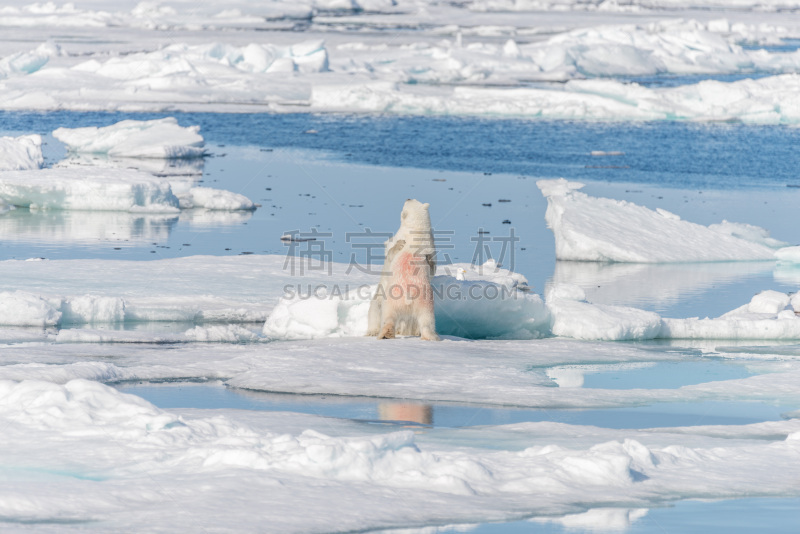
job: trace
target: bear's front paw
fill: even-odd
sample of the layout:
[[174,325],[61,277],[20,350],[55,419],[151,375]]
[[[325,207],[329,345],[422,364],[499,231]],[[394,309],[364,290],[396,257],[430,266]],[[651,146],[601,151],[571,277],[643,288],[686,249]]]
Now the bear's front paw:
[[391,324],[386,324],[382,329],[378,335],[378,339],[394,339],[395,337],[394,326]]

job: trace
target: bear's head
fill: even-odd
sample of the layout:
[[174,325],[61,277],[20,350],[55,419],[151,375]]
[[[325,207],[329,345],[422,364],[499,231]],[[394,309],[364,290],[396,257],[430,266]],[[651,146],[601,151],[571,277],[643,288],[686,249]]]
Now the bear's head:
[[414,199],[407,199],[401,213],[401,228],[405,228],[410,230],[425,231],[429,231],[431,228],[429,209],[429,203],[422,203]]

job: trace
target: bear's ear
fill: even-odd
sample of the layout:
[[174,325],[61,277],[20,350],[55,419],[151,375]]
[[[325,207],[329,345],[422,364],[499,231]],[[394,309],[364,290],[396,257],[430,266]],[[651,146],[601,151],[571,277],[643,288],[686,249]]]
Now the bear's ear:
[[425,203],[423,205],[422,203],[422,207],[425,209],[428,209],[430,205],[429,203]]

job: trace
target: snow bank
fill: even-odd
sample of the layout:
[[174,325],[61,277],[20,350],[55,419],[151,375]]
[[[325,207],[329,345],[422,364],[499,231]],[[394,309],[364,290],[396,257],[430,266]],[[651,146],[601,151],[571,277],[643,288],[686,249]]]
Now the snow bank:
[[177,213],[181,207],[202,207],[221,210],[252,210],[256,207],[249,199],[231,192],[206,188],[195,188],[176,182],[176,187],[185,190],[185,199],[179,199],[173,192],[171,184],[150,174],[128,169],[76,168],[62,168],[34,171],[12,171],[0,172],[0,200],[10,205],[37,209],[144,212],[157,213]]
[[743,339],[800,340],[800,299],[797,294],[791,295],[771,290],[759,293],[747,304],[715,319],[664,319],[660,337],[678,339]]
[[549,202],[545,217],[555,236],[556,256],[559,260],[658,263],[684,262],[771,260],[775,257],[775,247],[783,244],[769,238],[765,230],[747,225],[741,225],[724,222],[720,225],[705,226],[681,220],[679,216],[661,209],[655,211],[629,202],[589,196],[579,191],[583,184],[562,179],[537,181],[537,185]]
[[200,126],[181,127],[174,117],[148,121],[124,120],[107,127],[59,128],[52,133],[54,137],[65,144],[70,152],[81,153],[103,154],[112,157],[158,158],[175,159],[201,157],[206,153],[203,138],[199,133]]
[[41,147],[42,143],[41,135],[26,135],[17,137],[0,137],[0,171],[13,170],[25,170],[40,169],[44,163]]
[[[549,325],[549,313],[538,295],[527,293],[527,281],[520,275],[498,267],[492,262],[482,266],[456,264],[445,266],[446,271],[455,272],[461,267],[467,274],[467,279],[459,280],[449,275],[435,276],[432,281],[435,303],[437,333],[475,339],[498,338],[519,338],[528,339],[546,336]],[[328,337],[362,336],[366,334],[369,303],[377,286],[363,286],[343,293],[335,289],[292,294],[282,298],[265,323],[263,334],[274,339],[310,339]]]

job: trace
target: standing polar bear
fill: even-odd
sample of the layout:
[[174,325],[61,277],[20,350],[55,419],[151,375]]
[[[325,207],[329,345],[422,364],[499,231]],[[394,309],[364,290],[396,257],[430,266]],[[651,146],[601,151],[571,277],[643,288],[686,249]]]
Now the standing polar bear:
[[405,203],[401,215],[401,225],[395,236],[385,242],[385,260],[380,281],[369,308],[369,322],[367,335],[376,336],[380,339],[390,339],[398,335],[418,336],[426,340],[440,340],[435,330],[434,299],[431,280],[436,271],[434,242],[430,219],[428,202],[424,204],[409,198]]

